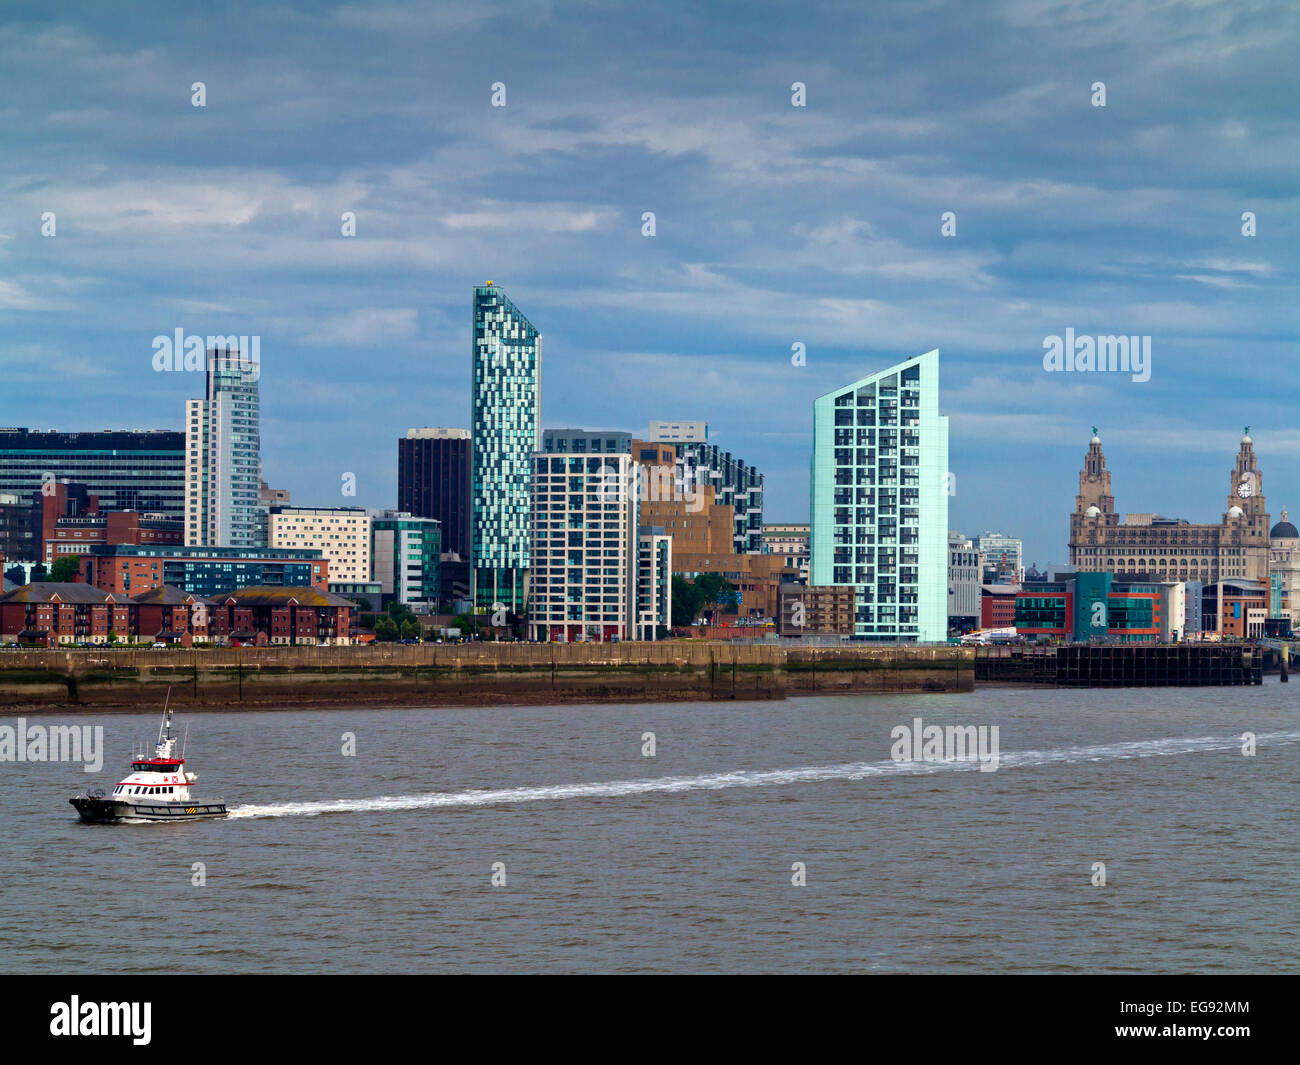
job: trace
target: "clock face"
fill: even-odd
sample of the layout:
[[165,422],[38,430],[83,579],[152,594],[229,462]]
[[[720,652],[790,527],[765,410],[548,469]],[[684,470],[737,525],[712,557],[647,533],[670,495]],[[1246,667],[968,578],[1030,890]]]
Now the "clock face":
[[1244,498],[1250,497],[1254,491],[1252,482],[1249,479],[1240,481],[1236,490],[1239,497]]

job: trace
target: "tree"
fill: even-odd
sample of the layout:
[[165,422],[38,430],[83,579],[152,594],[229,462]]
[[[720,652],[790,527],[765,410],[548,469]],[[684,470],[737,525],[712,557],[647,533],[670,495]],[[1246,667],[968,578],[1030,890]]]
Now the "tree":
[[377,640],[387,642],[391,642],[399,639],[399,631],[395,622],[390,618],[380,618],[375,625],[375,631]]
[[421,628],[417,620],[411,619],[407,619],[401,623],[401,634],[403,639],[418,639],[420,636]]
[[359,611],[369,612],[373,610],[372,604],[368,598],[364,596],[357,596],[352,599],[357,606]]
[[111,645],[119,642],[119,638],[115,629],[110,629],[107,635],[107,642]]
[[57,583],[72,582],[80,574],[81,566],[81,557],[77,555],[62,555],[55,559],[51,567],[49,581]]
[[714,615],[713,620],[717,620],[717,607],[723,604],[735,604],[737,588],[718,573],[706,573],[700,575],[694,582],[702,597],[701,609],[705,612],[712,611]]
[[673,575],[672,580],[672,603],[671,616],[672,624],[677,627],[688,627],[693,623],[703,605],[703,595],[700,589],[692,582],[680,575]]
[[463,638],[467,638],[478,633],[479,629],[479,624],[472,616],[465,614],[461,614],[456,617],[450,627],[457,628]]

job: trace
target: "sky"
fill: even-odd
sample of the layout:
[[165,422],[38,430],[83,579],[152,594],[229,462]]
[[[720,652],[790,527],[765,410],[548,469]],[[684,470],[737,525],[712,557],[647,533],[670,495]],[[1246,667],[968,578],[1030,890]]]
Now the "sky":
[[[1104,442],[1118,510],[1219,521],[1242,428],[1250,424],[1270,512],[1300,511],[1297,326],[1300,7],[1291,2],[996,0],[986,3],[473,2],[121,4],[7,1],[0,9],[0,424],[59,429],[182,428],[185,398],[203,394],[201,374],[153,370],[153,338],[174,333],[260,336],[263,477],[304,505],[396,505],[396,440],[409,426],[468,426],[471,288],[491,278],[543,332],[543,425],[644,431],[650,419],[705,419],[715,441],[764,472],[767,520],[807,520],[812,402],[819,395],[934,347],[941,355],[941,410],[950,417],[951,529],[1022,535],[1027,563],[1063,562],[1077,479],[1094,423]],[[1150,374],[1045,370],[1044,341],[1074,334],[1150,336]]]

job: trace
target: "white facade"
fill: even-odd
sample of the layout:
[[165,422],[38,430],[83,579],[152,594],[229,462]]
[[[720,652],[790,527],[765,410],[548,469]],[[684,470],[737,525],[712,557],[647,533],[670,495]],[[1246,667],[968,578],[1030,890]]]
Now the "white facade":
[[1160,638],[1162,642],[1177,642],[1187,638],[1187,586],[1185,582],[1168,582],[1159,584],[1162,595],[1162,620]]
[[658,443],[691,442],[708,442],[707,423],[703,421],[651,421],[649,424],[647,441]]
[[333,582],[363,582],[371,580],[371,518],[363,508],[317,508],[278,506],[270,509],[268,528],[269,547],[314,549],[320,551],[329,561],[329,579]]
[[792,556],[797,566],[801,578],[807,581],[810,576],[810,525],[806,523],[764,523],[762,529],[762,541],[764,553]]
[[266,547],[266,513],[261,501],[260,423],[259,392],[260,362],[243,357],[237,350],[208,350],[205,398],[186,401],[186,471],[185,542],[187,546]]
[[671,619],[672,536],[661,527],[643,527],[638,530],[636,611],[637,623],[635,637],[641,640],[652,641],[656,639],[659,627],[670,628]]
[[471,435],[468,430],[456,428],[428,427],[416,427],[407,430],[405,436],[409,439],[470,439]]
[[636,623],[638,523],[637,465],[629,455],[534,455],[529,620],[531,639],[560,642],[625,640],[635,638]]

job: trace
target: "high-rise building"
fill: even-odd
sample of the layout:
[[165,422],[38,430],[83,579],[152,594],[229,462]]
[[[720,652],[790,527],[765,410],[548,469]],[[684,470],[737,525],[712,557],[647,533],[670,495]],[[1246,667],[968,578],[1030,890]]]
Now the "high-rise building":
[[391,510],[375,512],[372,518],[372,578],[381,585],[381,592],[385,600],[393,599],[422,614],[437,609],[440,591],[441,528],[437,520]]
[[982,574],[980,556],[971,541],[958,532],[950,532],[948,540],[948,612],[950,629],[959,634],[978,627],[981,605],[981,590]]
[[531,487],[533,454],[541,450],[541,335],[500,289],[489,282],[473,290],[471,407],[471,580],[476,606],[492,610],[498,603],[518,614],[527,603],[531,529]]
[[463,428],[410,428],[398,442],[398,510],[415,516],[435,519],[441,524],[442,552],[468,561],[470,554],[470,499],[471,433]]
[[811,468],[811,585],[853,585],[857,590],[854,638],[871,641],[942,642],[947,636],[948,418],[939,413],[939,352],[932,350],[819,397],[814,404],[813,449]]
[[1100,438],[1094,430],[1081,472],[1075,509],[1070,516],[1070,563],[1078,570],[1112,572],[1117,580],[1172,581],[1197,581],[1208,585],[1235,578],[1268,583],[1270,530],[1260,473],[1249,434],[1244,432],[1230,477],[1226,508],[1219,523],[1198,524],[1150,513],[1117,514]]
[[637,620],[635,639],[647,641],[657,640],[660,629],[666,630],[671,627],[672,537],[660,526],[642,526],[638,528],[636,612]]
[[713,486],[715,504],[732,507],[734,526],[733,542],[735,553],[761,553],[763,549],[762,537],[763,521],[763,476],[751,465],[714,445],[687,441],[675,445],[684,482],[683,489],[688,494],[692,486]]
[[41,432],[23,428],[0,428],[0,493],[17,495],[25,503],[46,483],[66,480],[86,485],[87,490],[98,497],[101,509],[158,513],[176,521],[184,517],[186,506],[186,434],[171,430],[105,430],[97,432]]
[[1000,532],[988,531],[971,539],[971,545],[979,555],[981,571],[981,580],[985,583],[1016,583],[1024,579],[1023,548],[1021,539]]
[[275,548],[316,550],[329,560],[329,577],[332,582],[369,582],[371,571],[371,517],[362,507],[342,507],[320,508],[275,505],[269,508],[269,546]]
[[[529,626],[532,639],[558,642],[626,640],[636,638],[638,577],[645,576],[654,585],[657,577],[639,574],[637,468],[629,454],[590,456],[537,454],[534,459],[532,542],[533,569],[530,578]],[[649,547],[659,550],[652,535]]]
[[185,517],[187,546],[265,547],[267,532],[266,510],[261,501],[259,386],[260,364],[246,353],[229,348],[208,350],[205,398],[186,401],[187,428]]

